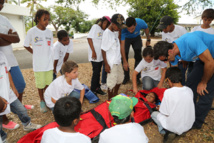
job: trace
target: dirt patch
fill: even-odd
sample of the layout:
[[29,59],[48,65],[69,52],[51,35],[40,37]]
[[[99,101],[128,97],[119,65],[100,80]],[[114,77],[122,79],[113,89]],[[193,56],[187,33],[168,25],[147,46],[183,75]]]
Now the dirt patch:
[[[31,118],[33,123],[37,123],[43,125],[45,125],[49,123],[54,121],[54,120],[53,116],[50,110],[46,113],[41,113],[39,110],[39,99],[38,92],[35,86],[34,74],[32,70],[33,69],[23,69],[22,72],[26,82],[26,87],[24,95],[23,102],[25,104],[30,104],[35,106],[35,109],[31,110],[28,110],[28,113]],[[194,143],[209,142],[213,142],[214,138],[214,110],[210,111],[201,130],[192,130],[183,135],[180,136],[176,138],[174,142],[177,143],[183,143],[190,142]],[[10,131],[8,130],[4,130],[7,132],[9,141],[13,143],[17,142],[21,137],[28,133],[29,132],[24,132],[23,127],[20,121],[17,116],[11,113],[8,116],[10,120],[14,121],[20,124],[22,126],[18,128],[18,129]],[[163,136],[159,134],[157,127],[153,122],[144,125],[144,129],[147,136],[148,136],[149,140],[150,143],[161,143],[163,139]],[[90,86],[90,84],[92,73],[92,67],[90,63],[86,63],[84,64],[79,64],[79,74],[78,79],[79,77],[80,82]],[[86,111],[97,106],[99,104],[106,100],[107,100],[107,95],[104,96],[98,95],[100,99],[99,103],[94,104],[90,104],[87,99],[84,99],[83,107],[83,111]],[[131,80],[129,83],[125,85],[121,85],[119,92],[120,93],[125,93],[128,89],[132,89],[132,85]],[[134,60],[132,58],[129,62],[131,71],[133,71],[134,64]],[[137,87],[140,91],[141,85]],[[129,94],[133,96],[132,92],[127,94]]]

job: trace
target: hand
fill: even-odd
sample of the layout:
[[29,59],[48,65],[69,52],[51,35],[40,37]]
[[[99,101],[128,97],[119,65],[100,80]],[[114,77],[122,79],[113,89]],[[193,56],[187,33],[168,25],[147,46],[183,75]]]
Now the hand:
[[110,73],[110,69],[111,70],[109,65],[107,64],[105,64],[105,71],[108,73]]
[[8,35],[13,33],[11,32],[14,30],[10,29],[9,28]]
[[159,88],[163,88],[163,86],[164,85],[160,84],[160,81],[157,86]]
[[[206,91],[207,95],[209,93],[206,88],[207,86],[207,84],[205,83],[200,82],[197,87],[197,93],[202,96],[203,95],[204,97]],[[205,91],[205,92],[204,93],[204,91]]]
[[16,88],[11,89],[13,90],[13,91],[17,97],[18,99],[19,95],[19,94],[17,90],[16,89]]
[[56,69],[54,69],[53,72],[54,73],[57,75]]
[[146,46],[150,46],[150,42],[148,41],[146,41]]
[[7,107],[7,104],[9,104],[4,98],[0,97],[0,113],[4,112]]
[[160,105],[157,105],[156,108],[159,112]]
[[183,69],[184,67],[186,70],[188,63],[187,61],[181,61],[183,65]]
[[138,91],[138,89],[137,88],[133,88],[133,91],[136,95]]
[[95,60],[97,59],[97,56],[95,51],[92,51],[92,59]]
[[128,62],[124,62],[123,65],[124,70],[127,71],[128,71],[129,66]]

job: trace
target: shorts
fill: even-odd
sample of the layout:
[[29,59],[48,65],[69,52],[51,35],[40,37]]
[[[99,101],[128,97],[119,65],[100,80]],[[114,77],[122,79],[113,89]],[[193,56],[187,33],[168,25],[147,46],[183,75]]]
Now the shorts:
[[123,69],[122,64],[117,64],[119,65],[114,64],[112,70],[111,68],[111,72],[107,74],[107,86],[111,91],[117,84],[121,84],[123,81],[124,77],[124,73]]
[[50,85],[53,80],[53,70],[49,70],[51,71],[36,72],[34,72],[35,80],[37,89],[38,88],[39,89],[43,89],[48,85]]
[[26,84],[20,69],[19,66],[13,66],[15,67],[11,67],[10,72],[15,86],[18,92],[19,93],[23,93],[25,88]]

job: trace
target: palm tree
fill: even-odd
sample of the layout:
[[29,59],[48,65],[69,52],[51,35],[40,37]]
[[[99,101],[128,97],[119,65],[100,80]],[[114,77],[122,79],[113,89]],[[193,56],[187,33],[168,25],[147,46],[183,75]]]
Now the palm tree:
[[17,0],[5,0],[5,4],[6,3],[12,4],[13,3],[17,5],[20,4],[20,0],[18,0],[18,3]]

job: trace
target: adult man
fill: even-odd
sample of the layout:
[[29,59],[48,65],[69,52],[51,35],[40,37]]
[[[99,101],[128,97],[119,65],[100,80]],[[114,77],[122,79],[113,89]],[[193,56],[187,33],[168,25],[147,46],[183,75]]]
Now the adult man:
[[[165,16],[161,18],[160,23],[157,28],[162,30],[162,40],[171,43],[178,38],[182,36],[182,35],[187,33],[187,31],[184,27],[177,25],[174,24],[173,19],[173,18],[169,16]],[[187,62],[181,61],[181,59],[178,63],[178,66],[179,68],[182,72],[182,85],[185,85],[185,77]]]
[[[192,71],[188,77],[186,85],[190,87],[193,91],[194,95],[194,99],[196,114],[196,118],[195,122],[193,126],[195,128],[200,129],[211,107],[214,96],[214,75],[213,77],[214,69],[214,45],[213,38],[214,40],[214,35],[205,33],[200,31],[196,31],[194,32],[185,34],[176,40],[172,43],[164,42],[166,41],[161,41],[155,44],[154,49],[154,54],[155,59],[159,59],[163,61],[175,61],[171,63],[174,65],[178,63],[178,61],[175,57],[179,55],[181,58],[181,60],[188,61],[196,61],[192,70]],[[199,99],[197,102],[197,98]]]
[[[135,65],[134,67],[136,67],[142,59],[141,53],[142,49],[142,40],[140,34],[140,30],[143,28],[147,38],[146,46],[150,45],[150,42],[149,29],[145,21],[139,18],[136,18],[130,17],[126,19],[126,24],[127,28],[122,30],[121,39],[121,47],[126,49],[125,50],[126,61],[123,60],[123,64],[128,66],[128,57],[130,45],[132,45],[132,47],[134,51]],[[123,84],[125,84],[130,80],[129,69],[127,70],[129,71],[124,70],[124,74],[125,74],[123,82]],[[140,74],[138,74],[137,78],[137,82],[140,83]]]

